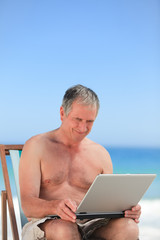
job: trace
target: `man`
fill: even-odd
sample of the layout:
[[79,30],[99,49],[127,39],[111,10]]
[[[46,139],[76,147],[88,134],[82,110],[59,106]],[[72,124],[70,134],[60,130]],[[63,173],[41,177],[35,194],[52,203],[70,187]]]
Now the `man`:
[[[65,92],[62,105],[60,109],[61,126],[56,130],[35,136],[26,142],[24,146],[20,162],[19,177],[20,175],[20,186],[22,207],[25,214],[30,221],[23,229],[22,240],[31,239],[64,240],[96,239],[119,240],[138,240],[138,229],[137,225],[140,214],[140,206],[138,205],[131,210],[125,211],[125,218],[117,219],[98,219],[87,221],[83,223],[78,221],[75,214],[77,207],[95,178],[99,174],[112,174],[112,163],[108,152],[100,145],[86,138],[91,130],[99,109],[99,101],[97,96],[92,90],[81,85],[76,85]],[[58,215],[61,219],[50,219],[47,215]]]

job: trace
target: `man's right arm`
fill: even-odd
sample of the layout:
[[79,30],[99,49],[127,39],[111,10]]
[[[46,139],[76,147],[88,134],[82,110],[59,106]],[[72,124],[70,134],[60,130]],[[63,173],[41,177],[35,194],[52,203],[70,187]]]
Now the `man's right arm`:
[[37,139],[32,138],[26,142],[23,149],[20,161],[19,172],[19,176],[20,188],[22,208],[26,217],[31,218],[40,218],[44,217],[48,215],[59,215],[62,219],[69,220],[75,222],[75,216],[74,212],[76,211],[76,206],[74,202],[68,199],[62,200],[52,200],[50,201],[39,198],[41,181],[41,156],[42,158],[41,150],[43,147]]

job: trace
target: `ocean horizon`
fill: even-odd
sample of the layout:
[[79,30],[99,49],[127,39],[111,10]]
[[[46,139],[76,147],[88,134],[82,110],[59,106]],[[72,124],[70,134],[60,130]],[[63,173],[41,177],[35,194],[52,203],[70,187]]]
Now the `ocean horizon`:
[[[110,154],[112,160],[113,166],[113,173],[118,174],[124,174],[128,173],[132,174],[153,173],[157,175],[155,179],[147,191],[141,199],[140,204],[142,207],[142,213],[139,224],[140,230],[140,240],[156,240],[160,239],[160,148],[125,148],[105,147]],[[8,168],[11,184],[12,194],[14,199],[16,210],[18,205],[16,195],[16,189],[14,185],[14,179],[12,169],[12,165],[10,161],[10,157],[7,155],[7,162]],[[0,164],[0,190],[5,190],[4,184],[1,163]],[[11,232],[10,227],[8,231],[9,240],[11,240]],[[0,237],[1,235],[1,227],[0,229]],[[0,216],[1,218],[1,211]]]

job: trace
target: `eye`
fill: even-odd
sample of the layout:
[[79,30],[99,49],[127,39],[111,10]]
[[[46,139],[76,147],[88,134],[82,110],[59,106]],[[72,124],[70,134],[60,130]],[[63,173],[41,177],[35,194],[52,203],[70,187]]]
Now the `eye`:
[[81,122],[82,120],[83,119],[77,118],[73,119],[77,122]]
[[93,123],[95,121],[93,120],[87,120],[88,123]]

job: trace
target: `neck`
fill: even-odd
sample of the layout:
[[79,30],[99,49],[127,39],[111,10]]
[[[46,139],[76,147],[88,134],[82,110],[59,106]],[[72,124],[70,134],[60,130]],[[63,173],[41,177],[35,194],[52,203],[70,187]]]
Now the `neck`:
[[81,140],[83,141],[77,142],[76,142],[69,138],[66,134],[62,127],[62,126],[58,129],[57,130],[56,135],[57,141],[63,144],[67,147],[72,148],[79,148],[82,143],[85,139]]

